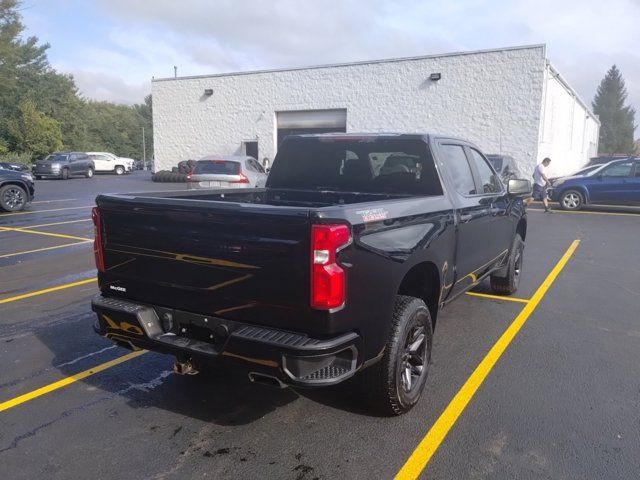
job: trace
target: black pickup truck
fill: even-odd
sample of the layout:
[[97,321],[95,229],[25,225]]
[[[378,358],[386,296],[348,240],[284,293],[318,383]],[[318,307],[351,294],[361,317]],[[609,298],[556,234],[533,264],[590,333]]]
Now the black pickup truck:
[[511,294],[518,289],[527,224],[523,199],[531,190],[527,180],[511,180],[505,187],[480,150],[466,141],[429,135],[405,134],[327,134],[289,136],[280,147],[264,189],[191,191],[98,196],[93,213],[96,234],[95,253],[101,294],[94,298],[91,306],[97,314],[96,331],[122,346],[176,355],[175,372],[191,374],[212,363],[242,366],[251,380],[278,386],[315,387],[337,384],[356,374],[366,391],[365,397],[389,415],[407,412],[418,400],[425,385],[431,354],[433,332],[440,308],[487,277],[498,294]]

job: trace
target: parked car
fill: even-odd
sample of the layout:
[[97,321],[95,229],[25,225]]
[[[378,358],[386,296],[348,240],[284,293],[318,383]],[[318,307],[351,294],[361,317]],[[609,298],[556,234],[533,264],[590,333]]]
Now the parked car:
[[36,179],[49,178],[59,178],[65,180],[73,176],[83,176],[87,178],[92,178],[95,171],[94,163],[86,153],[82,152],[57,152],[47,156],[44,160],[37,161],[33,168],[33,173]]
[[601,165],[593,165],[591,166],[585,167],[571,174],[559,177],[553,177],[549,178],[550,185],[554,185],[558,180],[565,179],[571,177],[585,176],[590,174],[601,167]]
[[510,179],[516,178],[518,177],[517,168],[513,157],[507,155],[491,154],[485,155],[496,171],[500,176],[502,180],[506,182]]
[[[466,141],[429,135],[354,134],[288,135],[279,148],[265,188],[100,195],[92,214],[96,230],[95,255],[101,294],[93,298],[92,307],[97,314],[96,332],[129,349],[142,348],[176,355],[175,372],[193,374],[209,363],[226,362],[245,366],[250,380],[277,386],[320,387],[339,383],[356,374],[362,376],[365,398],[390,416],[404,413],[416,404],[424,388],[430,363],[433,331],[441,308],[488,277],[496,293],[507,296],[518,290],[528,223],[522,197],[532,192],[529,180],[510,180],[506,189],[480,150]],[[372,162],[390,158],[412,159],[410,164],[394,162],[387,171],[376,170]]]
[[145,164],[146,162],[146,169],[148,170],[152,170],[153,164],[151,160],[148,160],[145,162],[142,160],[134,160],[133,170],[144,170],[145,168]]
[[120,175],[131,172],[134,168],[135,160],[130,158],[120,157],[108,152],[86,152],[93,161],[95,165],[95,171],[101,173],[115,173],[116,175]]
[[28,172],[20,172],[10,169],[0,168],[0,209],[7,211],[19,211],[24,209],[33,199],[35,195],[35,190],[33,178]]
[[29,171],[29,166],[21,163],[7,162],[0,162],[0,168],[8,170],[12,170],[16,171],[27,172]]
[[621,154],[615,154],[611,155],[603,155],[595,157],[591,157],[589,161],[585,166],[603,165],[610,162],[614,160],[618,160],[622,159],[629,158],[629,155]]
[[252,157],[246,156],[232,156],[215,155],[205,157],[197,161],[191,174],[187,175],[188,189],[207,188],[247,188],[264,187],[267,178],[267,174],[262,166],[257,160]]
[[568,210],[578,210],[589,203],[615,205],[640,205],[640,158],[626,158],[625,159],[613,161],[601,166],[587,175],[568,177],[556,180],[548,193],[551,200],[559,203],[561,208]]

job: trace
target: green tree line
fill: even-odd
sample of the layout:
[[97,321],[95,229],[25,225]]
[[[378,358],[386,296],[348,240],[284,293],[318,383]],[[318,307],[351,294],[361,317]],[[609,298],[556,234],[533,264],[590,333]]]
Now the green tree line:
[[142,159],[142,130],[144,126],[147,159],[153,156],[152,133],[152,103],[150,95],[145,98],[143,103],[130,106],[89,100],[82,97],[71,75],[59,73],[50,66],[47,56],[48,44],[40,44],[36,36],[23,38],[24,29],[18,0],[0,0],[0,157],[12,156],[27,161],[32,161],[57,150],[108,151],[120,156]]

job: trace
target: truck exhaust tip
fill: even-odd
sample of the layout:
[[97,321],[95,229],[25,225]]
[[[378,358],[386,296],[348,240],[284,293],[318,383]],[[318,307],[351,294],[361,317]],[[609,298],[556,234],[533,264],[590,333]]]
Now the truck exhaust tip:
[[273,376],[255,372],[250,372],[248,375],[249,380],[253,383],[260,384],[282,389],[287,388],[287,385],[277,378]]
[[176,360],[173,365],[173,372],[180,375],[195,375],[199,373],[199,371],[191,360],[183,362]]

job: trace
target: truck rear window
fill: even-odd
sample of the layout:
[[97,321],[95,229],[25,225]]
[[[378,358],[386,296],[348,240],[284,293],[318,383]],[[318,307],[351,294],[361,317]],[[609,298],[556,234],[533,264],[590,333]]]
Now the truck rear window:
[[232,175],[236,175],[240,173],[240,163],[235,161],[217,160],[200,160],[196,163],[193,174],[213,174]]
[[366,192],[371,193],[385,193],[417,195],[442,195],[442,189],[428,145],[423,141],[415,139],[400,139],[384,137],[362,137],[358,138],[336,137],[295,137],[285,140],[281,145],[267,182],[267,187],[278,189],[305,189]]

